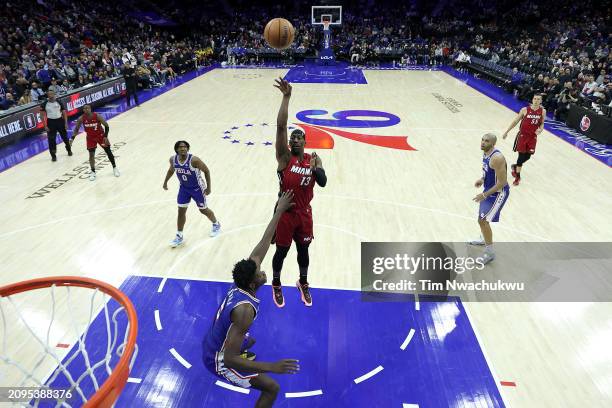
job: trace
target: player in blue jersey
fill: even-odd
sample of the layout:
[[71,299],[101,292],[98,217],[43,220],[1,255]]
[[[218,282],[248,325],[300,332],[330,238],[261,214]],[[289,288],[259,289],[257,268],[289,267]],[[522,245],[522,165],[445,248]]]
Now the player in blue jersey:
[[271,240],[282,214],[292,206],[293,192],[285,192],[279,197],[274,215],[267,227],[262,238],[248,258],[236,263],[232,272],[234,283],[217,310],[216,317],[203,342],[203,358],[205,366],[214,374],[224,380],[240,387],[247,388],[251,387],[262,391],[255,408],[272,407],[280,388],[279,384],[265,373],[270,372],[281,374],[293,374],[299,371],[298,361],[293,359],[283,359],[276,362],[256,362],[242,356],[248,348],[254,344],[254,340],[248,336],[248,330],[257,316],[259,307],[259,300],[256,296],[257,290],[266,283],[267,277],[265,272],[259,268],[270,246]]
[[[189,153],[190,144],[185,141],[176,141],[174,148],[176,154],[169,159],[170,166],[167,172],[163,185],[164,190],[168,190],[167,184],[171,177],[176,172],[180,185],[177,198],[178,208],[177,229],[176,238],[170,243],[171,247],[175,248],[183,243],[183,230],[186,220],[186,210],[192,198],[201,212],[212,222],[211,237],[217,236],[220,232],[221,225],[216,218],[214,212],[207,207],[206,198],[211,192],[211,186],[210,173],[208,168],[201,159]],[[201,177],[203,172],[204,178]]]
[[509,196],[509,188],[507,180],[507,163],[502,153],[494,147],[498,138],[493,134],[487,133],[481,138],[481,149],[483,152],[483,176],[474,183],[476,188],[483,186],[483,192],[475,196],[473,200],[480,203],[478,222],[480,226],[482,234],[481,239],[469,242],[473,245],[485,245],[485,250],[481,259],[484,264],[491,262],[495,257],[492,234],[490,223],[499,221],[500,214]]

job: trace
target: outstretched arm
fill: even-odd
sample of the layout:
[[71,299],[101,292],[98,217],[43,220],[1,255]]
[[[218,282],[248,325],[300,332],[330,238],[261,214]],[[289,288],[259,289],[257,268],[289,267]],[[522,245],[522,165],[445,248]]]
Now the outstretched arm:
[[260,242],[255,247],[249,257],[258,265],[260,265],[269,249],[271,240],[281,216],[283,212],[295,205],[292,202],[293,196],[293,192],[289,191],[283,193],[279,199],[272,219],[269,223]]
[[520,122],[525,115],[526,113],[526,109],[522,108],[511,124],[506,131],[502,134],[503,139],[507,139],[507,134]]
[[276,152],[276,158],[279,165],[279,169],[286,167],[290,157],[290,152],[288,147],[287,136],[288,104],[291,96],[292,88],[288,82],[281,78],[278,78],[274,86],[282,92],[283,98],[277,116],[277,129],[275,146]]
[[205,195],[209,195],[211,191],[211,183],[210,172],[208,168],[202,160],[197,157],[193,156],[191,164],[196,168],[202,171],[204,174],[207,186],[206,190],[204,191]]

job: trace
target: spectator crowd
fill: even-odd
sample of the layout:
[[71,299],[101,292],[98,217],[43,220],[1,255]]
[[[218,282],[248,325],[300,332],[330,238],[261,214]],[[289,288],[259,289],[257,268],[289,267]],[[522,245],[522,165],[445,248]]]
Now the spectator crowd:
[[[72,2],[65,0],[23,0],[6,2],[0,20],[0,110],[41,100],[49,89],[61,95],[73,89],[123,74],[127,66],[135,70],[139,88],[156,87],[197,66],[220,62],[235,64],[262,64],[271,59],[292,62],[317,55],[322,36],[321,27],[310,23],[310,3],[298,0],[284,8],[268,0],[249,5],[239,0],[215,0],[203,3],[196,0],[170,0],[157,5],[139,0],[96,2]],[[431,65],[452,64],[460,70],[469,70],[499,84],[520,98],[528,100],[536,93],[543,95],[546,108],[563,120],[571,103],[580,103],[602,113],[612,104],[611,10],[609,5],[588,0],[581,2],[562,0],[485,2],[481,0],[445,0],[397,3],[390,0],[362,0],[344,8],[341,28],[333,28],[333,46],[337,58],[359,66],[394,65]],[[296,27],[296,37],[291,48],[281,53],[273,51],[266,46],[261,34],[269,17],[278,15],[288,18]],[[174,25],[157,24],[138,17],[134,12],[152,7]]]

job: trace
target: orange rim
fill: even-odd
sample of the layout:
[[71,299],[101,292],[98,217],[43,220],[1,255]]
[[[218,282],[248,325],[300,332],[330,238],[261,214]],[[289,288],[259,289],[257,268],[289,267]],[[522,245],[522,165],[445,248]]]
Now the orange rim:
[[109,284],[95,279],[72,276],[54,276],[23,281],[0,287],[0,297],[5,297],[24,292],[49,287],[53,285],[60,286],[73,286],[94,289],[99,289],[119,302],[127,313],[130,326],[127,343],[122,356],[110,375],[96,393],[92,395],[84,406],[88,408],[99,407],[111,407],[120,394],[127,381],[129,374],[129,365],[136,343],[138,324],[136,311],[130,299],[120,290]]

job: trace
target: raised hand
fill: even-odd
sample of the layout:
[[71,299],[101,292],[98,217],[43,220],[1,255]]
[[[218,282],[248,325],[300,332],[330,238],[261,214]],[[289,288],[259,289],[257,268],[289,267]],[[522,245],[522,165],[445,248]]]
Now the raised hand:
[[296,204],[292,202],[294,195],[292,191],[285,191],[287,192],[283,192],[277,203],[277,211],[283,212],[288,210],[290,208]]
[[322,162],[320,158],[315,151],[311,155],[310,165],[311,169],[316,169],[314,168],[322,167]]
[[289,82],[279,77],[279,78],[275,80],[275,84],[274,87],[278,88],[282,93],[285,96],[291,96],[292,88],[292,87],[289,83]]

